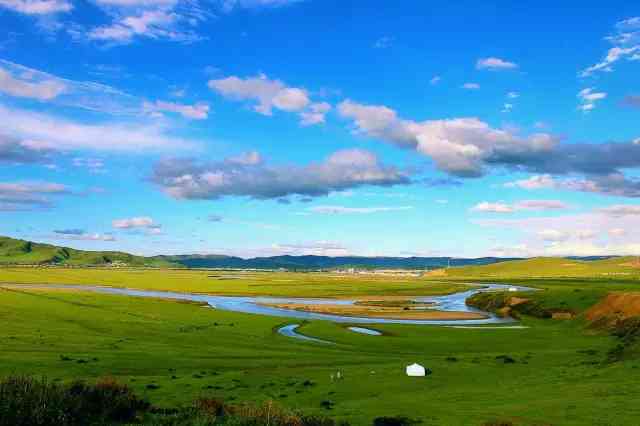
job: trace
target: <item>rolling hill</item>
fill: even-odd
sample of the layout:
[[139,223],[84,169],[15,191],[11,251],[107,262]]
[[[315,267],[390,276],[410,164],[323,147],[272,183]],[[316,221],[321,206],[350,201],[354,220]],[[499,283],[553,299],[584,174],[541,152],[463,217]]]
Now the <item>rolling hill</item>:
[[591,260],[591,258],[567,258],[545,257],[508,261],[480,266],[468,266],[440,271],[442,276],[454,278],[544,278],[579,277],[615,277],[636,276],[640,275],[640,264],[637,257],[625,256]]
[[140,266],[157,267],[180,266],[162,259],[138,256],[116,251],[86,251],[46,244],[38,243],[6,237],[0,237],[0,264],[5,265],[58,265],[81,266]]

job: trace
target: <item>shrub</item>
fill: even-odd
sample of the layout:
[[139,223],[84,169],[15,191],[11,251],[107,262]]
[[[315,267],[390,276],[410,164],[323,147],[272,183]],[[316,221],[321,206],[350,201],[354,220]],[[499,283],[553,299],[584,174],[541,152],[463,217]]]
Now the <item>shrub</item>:
[[508,420],[491,420],[482,424],[482,426],[512,426],[515,424],[514,423]]
[[375,418],[373,422],[373,426],[409,426],[414,425],[422,423],[418,420],[411,419],[405,416],[396,416],[394,417],[381,417]]
[[88,385],[82,382],[75,382],[69,385],[60,385],[47,382],[45,378],[38,380],[26,377],[10,377],[0,381],[0,426],[81,426],[104,422],[122,422],[134,420],[137,410],[147,409],[149,405],[135,396],[126,385],[122,385],[111,379],[102,380],[94,385]]

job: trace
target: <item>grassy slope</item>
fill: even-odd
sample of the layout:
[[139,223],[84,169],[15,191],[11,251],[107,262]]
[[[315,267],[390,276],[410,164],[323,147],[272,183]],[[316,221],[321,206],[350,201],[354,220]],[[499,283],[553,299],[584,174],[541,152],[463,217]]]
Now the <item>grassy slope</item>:
[[[496,417],[513,419],[519,425],[547,424],[562,425],[606,424],[617,425],[634,424],[640,414],[636,401],[640,396],[637,374],[640,361],[634,360],[608,365],[599,364],[614,343],[611,337],[586,334],[579,322],[524,320],[531,328],[523,330],[469,330],[434,327],[388,325],[376,327],[391,335],[379,337],[357,335],[334,323],[315,321],[303,327],[303,332],[339,343],[333,347],[296,341],[272,332],[284,320],[205,309],[191,304],[64,291],[0,291],[0,347],[0,375],[15,373],[43,374],[52,379],[94,378],[108,374],[127,382],[158,405],[171,406],[186,402],[203,393],[244,400],[275,399],[288,406],[328,414],[319,404],[327,398],[337,403],[329,415],[349,419],[353,425],[370,425],[373,416],[402,414],[422,418],[427,425],[477,425]],[[434,370],[434,375],[421,380],[404,376],[403,365],[417,360]],[[339,369],[344,373],[345,380],[333,384],[328,376]],[[504,364],[494,358],[505,353],[516,359],[516,364]],[[159,386],[156,391],[145,388],[151,382]],[[313,380],[315,386],[303,386],[304,380]],[[62,361],[60,355],[70,357],[74,361]],[[445,360],[454,355],[458,362]]]
[[524,260],[510,261],[483,266],[472,266],[447,269],[445,274],[447,278],[542,278],[583,277],[596,278],[612,277],[619,278],[640,278],[640,268],[637,263],[637,259],[630,257],[621,257],[595,261],[583,261],[560,258],[535,258]]
[[132,255],[127,253],[112,251],[85,251],[45,244],[36,243],[5,237],[0,237],[0,264],[47,264],[70,265],[107,265],[114,262],[120,262],[132,266],[148,266],[163,267],[172,266],[173,264],[161,259],[155,259]]

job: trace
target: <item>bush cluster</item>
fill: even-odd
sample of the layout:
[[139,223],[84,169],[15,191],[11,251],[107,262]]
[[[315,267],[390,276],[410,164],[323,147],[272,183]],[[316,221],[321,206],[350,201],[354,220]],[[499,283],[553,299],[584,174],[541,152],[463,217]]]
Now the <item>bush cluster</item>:
[[110,379],[104,379],[92,385],[78,381],[65,385],[51,383],[44,379],[35,379],[27,377],[10,377],[0,381],[0,426],[81,426],[99,423],[119,423],[133,421],[138,411],[149,409],[149,404],[135,396],[127,386]]

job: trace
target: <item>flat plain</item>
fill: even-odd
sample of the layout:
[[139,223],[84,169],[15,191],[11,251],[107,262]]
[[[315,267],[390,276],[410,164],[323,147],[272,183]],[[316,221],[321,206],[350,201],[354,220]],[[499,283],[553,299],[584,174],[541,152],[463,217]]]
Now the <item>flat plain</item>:
[[[640,351],[635,341],[625,341],[588,321],[584,314],[611,292],[638,292],[638,270],[628,260],[588,262],[573,268],[563,266],[566,260],[534,260],[451,270],[432,276],[403,277],[322,273],[249,272],[139,269],[2,268],[0,282],[6,286],[0,292],[0,375],[27,374],[63,381],[81,378],[92,381],[108,375],[128,384],[154,404],[163,408],[184,405],[201,395],[214,395],[230,401],[257,401],[274,400],[287,407],[347,420],[353,425],[370,425],[374,417],[401,415],[421,420],[425,425],[481,425],[488,422],[509,421],[518,425],[633,425],[640,416],[640,409],[635,403],[640,397]],[[361,335],[348,330],[348,325],[324,321],[305,322],[298,331],[336,344],[328,345],[292,339],[278,334],[275,330],[293,320],[203,308],[200,304],[102,294],[79,290],[39,288],[22,284],[79,284],[229,295],[261,295],[313,297],[367,297],[385,295],[409,296],[443,294],[467,289],[467,282],[514,282],[543,290],[513,295],[531,300],[537,309],[518,315],[522,328],[457,328],[422,325],[375,324],[382,336]],[[434,372],[425,378],[406,377],[404,366],[417,361]],[[560,320],[537,315],[538,311],[571,313]],[[554,272],[531,278],[531,270],[542,271],[538,261]],[[576,276],[556,272],[580,269]],[[343,379],[330,379],[339,370]]]

